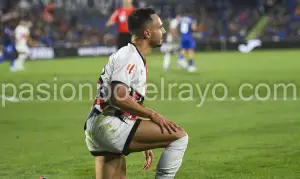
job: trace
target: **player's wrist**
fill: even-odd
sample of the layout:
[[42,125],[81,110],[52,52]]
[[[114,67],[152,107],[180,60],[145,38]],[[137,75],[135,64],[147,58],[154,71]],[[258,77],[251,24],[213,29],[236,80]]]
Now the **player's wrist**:
[[153,120],[157,114],[155,113],[157,112],[151,111],[151,113],[150,113],[148,118],[151,120]]

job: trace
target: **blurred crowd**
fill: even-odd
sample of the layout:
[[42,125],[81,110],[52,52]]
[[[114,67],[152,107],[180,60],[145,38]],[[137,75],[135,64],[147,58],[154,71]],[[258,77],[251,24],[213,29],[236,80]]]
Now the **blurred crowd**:
[[295,40],[300,40],[300,0],[286,0],[278,1],[274,0],[272,4],[268,5],[268,0],[264,1],[246,0],[242,1],[234,0],[229,0],[213,1],[213,0],[206,3],[196,3],[197,10],[194,10],[199,23],[199,32],[197,36],[201,41],[221,41],[226,39],[229,42],[235,42],[243,40],[247,40],[249,34],[254,33],[252,37],[259,38],[266,41]]
[[289,5],[293,7],[288,8],[288,1],[284,1],[283,3],[276,5],[272,11],[268,14],[269,19],[267,27],[261,30],[263,31],[261,37],[264,40],[271,40],[276,41],[294,39],[300,40],[300,0],[293,0],[293,4]]
[[[264,40],[270,40],[275,41],[300,39],[300,0],[284,0],[274,4],[270,11],[265,11],[265,3],[273,0],[242,0],[205,0],[201,1],[191,0],[186,0],[184,5],[179,1],[175,0],[171,1],[145,0],[137,0],[134,5],[138,7],[151,6],[159,13],[166,23],[179,12],[182,7],[187,4],[191,7],[191,11],[198,21],[199,30],[195,33],[195,37],[199,40],[205,42],[224,41],[235,42],[245,40],[250,32],[255,31],[258,37]],[[109,45],[115,43],[116,35],[116,28],[104,29],[105,23],[115,8],[120,7],[120,1],[116,0],[86,0],[82,1],[78,0],[1,0],[0,4],[1,28],[6,25],[15,26],[17,17],[23,17],[27,19],[31,26],[31,35],[37,46],[46,46],[67,47],[87,45],[88,46],[103,44]],[[268,25],[255,29],[258,24],[263,21],[263,17],[268,17],[267,24]]]
[[[5,25],[15,26],[19,18],[17,17],[21,17],[29,22],[31,31],[31,36],[36,45],[43,46],[69,47],[73,46],[86,45],[96,45],[100,43],[103,39],[103,32],[101,32],[101,28],[94,27],[90,25],[85,25],[81,24],[78,20],[78,16],[71,13],[66,12],[64,8],[57,7],[53,0],[45,1],[39,1],[35,4],[31,3],[27,0],[14,0],[18,6],[14,6],[8,11],[6,11],[6,16],[11,15],[11,17],[6,17],[9,19],[2,23]],[[16,19],[14,14],[17,14]],[[8,1],[12,2],[11,0]]]

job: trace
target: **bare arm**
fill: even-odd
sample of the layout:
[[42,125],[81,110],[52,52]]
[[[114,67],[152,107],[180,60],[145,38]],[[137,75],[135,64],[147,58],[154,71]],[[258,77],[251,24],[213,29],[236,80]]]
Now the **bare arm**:
[[178,32],[177,34],[177,29],[170,28],[169,30],[171,34],[175,39],[179,39]]
[[138,104],[135,100],[134,98],[129,96],[129,92],[127,88],[124,85],[120,84],[113,83],[112,86],[112,104],[130,113],[130,114],[145,118],[148,118],[160,126],[162,133],[164,133],[164,129],[165,129],[171,134],[172,132],[176,132],[180,127],[167,119],[161,115],[148,108]]
[[198,30],[197,23],[196,22],[192,24],[192,29],[193,31],[197,31]]
[[113,83],[112,86],[112,104],[117,107],[121,108],[123,110],[130,113],[130,114],[145,118],[147,118],[151,119],[155,113],[154,111],[149,108],[143,106],[137,103],[133,97],[129,96],[129,93],[128,88],[121,84]]
[[111,19],[109,19],[105,25],[106,28],[110,28],[112,26],[116,24],[116,22]]
[[111,16],[110,18],[105,25],[106,27],[107,28],[108,28],[116,24],[117,19],[119,12],[117,9]]

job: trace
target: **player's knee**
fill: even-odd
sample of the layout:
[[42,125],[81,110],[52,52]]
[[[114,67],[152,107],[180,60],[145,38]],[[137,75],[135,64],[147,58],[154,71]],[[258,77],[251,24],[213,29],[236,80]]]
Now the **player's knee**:
[[188,139],[188,135],[186,131],[182,130],[179,131],[175,133],[176,135],[176,140],[180,139],[184,137],[187,137]]
[[184,133],[182,138],[181,138],[184,142],[185,145],[187,145],[189,140],[189,136],[188,136],[187,132],[183,131],[183,133]]
[[185,150],[187,147],[189,139],[188,135],[187,134],[178,139],[172,142],[168,147],[176,148],[181,150]]
[[181,139],[185,142],[183,142],[186,147],[187,147],[189,140],[189,136],[187,135],[185,136]]

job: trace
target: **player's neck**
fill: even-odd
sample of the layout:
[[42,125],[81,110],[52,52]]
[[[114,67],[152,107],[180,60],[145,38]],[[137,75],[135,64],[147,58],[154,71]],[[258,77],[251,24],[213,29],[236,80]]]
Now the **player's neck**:
[[122,6],[126,9],[129,9],[133,7],[132,4],[124,4],[124,6]]
[[150,52],[151,54],[152,49],[147,40],[142,39],[138,39],[134,38],[133,37],[132,42],[136,47],[143,57],[145,60],[146,58],[146,57]]

